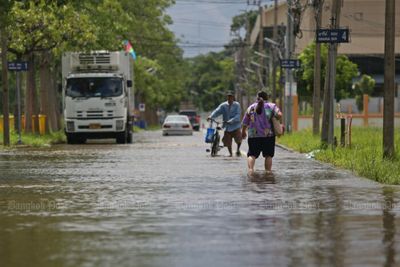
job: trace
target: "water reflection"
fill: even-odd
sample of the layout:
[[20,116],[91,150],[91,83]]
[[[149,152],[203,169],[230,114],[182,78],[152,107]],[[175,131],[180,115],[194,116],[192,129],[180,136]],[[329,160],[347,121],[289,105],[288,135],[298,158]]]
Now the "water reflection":
[[344,266],[345,246],[343,239],[344,235],[344,224],[343,226],[344,221],[341,219],[343,215],[343,198],[342,200],[343,195],[338,192],[337,188],[333,187],[328,190],[328,193],[333,201],[332,202],[333,207],[332,212],[329,212],[327,217],[328,225],[331,225],[328,229],[328,240],[330,240],[332,254],[330,258],[329,262],[334,263],[333,266]]
[[275,178],[275,176],[273,172],[260,171],[256,171],[251,174],[248,174],[248,179],[249,181],[258,185],[262,187],[269,184],[274,184],[276,183]]
[[395,215],[392,211],[395,203],[394,200],[394,192],[392,188],[388,187],[384,187],[383,190],[384,201],[383,214],[382,218],[384,231],[383,232],[383,243],[384,247],[385,259],[384,267],[390,267],[395,266],[395,257],[396,253],[395,246],[395,238],[396,230],[395,219]]
[[116,146],[108,144],[77,146],[60,146],[53,149],[23,151],[0,156],[0,266],[67,266],[114,266],[118,259],[118,266],[278,266],[396,266],[396,215],[400,211],[393,207],[399,196],[398,187],[388,187],[383,189],[379,185],[306,159],[296,154],[279,151],[274,173],[257,172],[252,176],[246,176],[245,158],[209,157],[200,144],[204,136],[160,139],[161,133],[146,133],[139,137],[144,141],[124,146]]

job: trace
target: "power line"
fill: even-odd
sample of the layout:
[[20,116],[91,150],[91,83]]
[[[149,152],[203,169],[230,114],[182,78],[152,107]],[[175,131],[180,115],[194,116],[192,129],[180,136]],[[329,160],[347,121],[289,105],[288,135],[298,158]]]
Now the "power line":
[[230,25],[221,25],[209,23],[204,23],[192,21],[174,21],[174,25],[182,24],[189,25],[187,24],[192,25],[206,27],[212,27],[217,28],[230,29]]
[[188,22],[194,22],[203,24],[212,25],[227,26],[227,24],[225,23],[221,23],[213,21],[196,20],[190,19],[183,18],[179,19],[173,21]]
[[[189,3],[192,4],[246,4],[247,6],[248,0],[240,0],[236,1],[232,0],[219,0],[221,1],[215,0],[176,0],[176,4],[180,3],[185,4]],[[259,2],[263,3],[267,2],[271,2],[274,0],[262,0]],[[258,3],[259,0],[257,0]],[[254,0],[249,0],[252,1]]]
[[240,2],[236,1],[228,0],[216,1],[218,0],[193,0],[195,1],[187,0],[176,0],[176,4],[242,4],[240,5],[248,3],[245,1],[247,0],[240,0]]

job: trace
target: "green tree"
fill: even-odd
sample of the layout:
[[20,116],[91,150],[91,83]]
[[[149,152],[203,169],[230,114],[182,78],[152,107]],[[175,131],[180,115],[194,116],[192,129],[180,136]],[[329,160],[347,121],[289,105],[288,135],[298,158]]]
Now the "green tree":
[[351,89],[353,79],[357,77],[359,72],[358,71],[358,66],[347,58],[347,56],[339,55],[336,63],[337,65],[336,70],[337,68],[335,95],[336,101],[346,98],[355,97]]
[[184,83],[185,79],[185,63],[182,50],[177,45],[177,40],[172,32],[168,29],[168,25],[172,23],[172,19],[164,11],[174,2],[170,0],[156,0],[140,1],[124,0],[120,1],[124,11],[129,14],[130,20],[122,22],[127,26],[126,32],[122,35],[125,39],[129,39],[138,55],[139,59],[135,65],[135,81],[138,99],[146,103],[146,107],[152,108],[154,112],[158,108],[163,108],[167,110],[173,110],[177,108],[185,93]]
[[371,76],[367,75],[363,74],[365,75],[362,75],[359,81],[354,84],[353,89],[356,100],[356,105],[359,110],[363,110],[363,96],[364,94],[369,95],[372,93],[375,86],[375,81]]
[[[36,128],[36,133],[38,133],[38,118],[39,110],[37,94],[38,95],[36,83],[36,70],[38,65],[42,64],[43,71],[42,82],[40,109],[49,117],[54,113],[49,111],[58,109],[54,106],[57,102],[51,102],[52,108],[48,108],[49,104],[48,97],[51,88],[48,82],[51,77],[51,72],[47,71],[48,75],[44,75],[44,69],[49,68],[49,59],[42,63],[40,59],[43,54],[47,56],[49,52],[60,52],[62,47],[65,47],[67,42],[82,45],[90,43],[96,37],[92,34],[93,30],[90,25],[88,16],[76,12],[72,5],[58,5],[54,1],[37,1],[15,2],[11,8],[9,15],[10,17],[10,23],[7,28],[10,33],[9,51],[13,53],[18,60],[25,58],[28,62],[27,87],[25,98],[26,105],[25,110],[26,123],[25,131],[30,132],[32,128],[31,116],[36,115],[37,120],[35,124]],[[54,87],[51,92],[55,92]]]
[[203,108],[205,110],[212,110],[225,99],[225,92],[229,90],[234,91],[234,60],[230,57],[226,57],[222,52],[218,53],[212,52],[205,55],[201,55],[189,60],[188,60],[191,71],[191,77],[187,83],[187,87],[191,92],[195,92],[196,97],[193,100],[196,105]]
[[[340,55],[337,57],[335,98],[338,102],[341,99],[354,96],[351,87],[353,78],[357,77],[358,73],[358,68],[356,64],[352,62],[344,55]],[[308,45],[299,56],[301,63],[301,69],[297,72],[298,82],[298,94],[302,96],[312,96],[313,91],[314,69],[314,57],[315,43]],[[327,45],[321,45],[321,92],[324,87],[326,68],[328,53],[328,49]]]
[[8,11],[9,7],[8,2],[2,1],[0,3],[0,28],[1,50],[1,58],[2,72],[1,76],[2,86],[1,94],[2,98],[3,128],[3,144],[7,146],[10,144],[9,123],[9,94],[8,75],[7,66],[6,68],[7,62],[7,54],[8,56],[7,47],[7,41],[9,32],[7,31],[6,26],[8,23]]
[[233,32],[237,32],[241,30],[242,29],[246,30],[246,26],[248,25],[250,30],[251,29],[254,27],[258,14],[259,16],[259,11],[255,10],[250,10],[252,11],[245,12],[240,14],[233,17],[231,25],[231,31]]
[[[143,75],[135,75],[135,84],[146,85],[139,90],[150,90],[143,96],[148,97],[149,106],[157,106],[161,105],[172,107],[183,95],[184,76],[180,74],[184,64],[181,50],[177,46],[177,41],[174,35],[167,27],[173,20],[165,13],[166,8],[172,4],[173,0],[107,0],[69,1],[31,0],[12,2],[9,14],[12,22],[7,29],[12,29],[10,37],[10,51],[18,58],[22,58],[29,61],[30,68],[28,72],[26,99],[26,117],[39,112],[37,94],[40,94],[40,107],[41,111],[45,110],[49,103],[57,105],[56,96],[50,94],[55,92],[56,78],[60,72],[60,56],[64,51],[121,50],[123,39],[130,39],[139,57],[143,57],[145,61],[157,64],[157,72],[150,79],[147,74]],[[36,86],[36,79],[40,77],[40,92]],[[49,115],[55,113],[50,110],[60,109],[56,105],[52,109],[48,109]],[[134,64],[140,74],[141,70],[139,64]],[[36,74],[35,68],[39,68],[40,76]],[[27,120],[27,129],[31,129],[29,120]],[[157,94],[152,93],[153,88],[157,88]]]

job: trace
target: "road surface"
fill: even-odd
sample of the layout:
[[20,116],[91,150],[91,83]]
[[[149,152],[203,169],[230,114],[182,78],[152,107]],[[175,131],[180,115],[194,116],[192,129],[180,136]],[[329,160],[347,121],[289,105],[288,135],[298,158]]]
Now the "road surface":
[[307,158],[303,155],[277,148],[272,175],[262,173],[262,161],[258,159],[256,176],[247,177],[245,156],[228,158],[226,148],[215,159],[209,156],[202,132],[195,132],[193,136],[162,137],[160,131],[135,133],[133,144],[121,145],[95,142],[83,145],[60,145],[45,149],[20,149],[0,152],[0,266],[260,266],[396,266],[400,265],[399,252],[399,187],[384,186]]

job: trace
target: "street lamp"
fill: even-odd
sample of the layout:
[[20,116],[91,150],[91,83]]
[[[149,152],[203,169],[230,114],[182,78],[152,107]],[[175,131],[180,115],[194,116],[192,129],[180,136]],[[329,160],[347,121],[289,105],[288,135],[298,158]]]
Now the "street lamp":
[[[287,131],[287,132],[291,132],[292,130],[292,103],[293,77],[292,70],[290,69],[286,69],[286,80],[284,92],[284,101],[285,105],[284,110],[284,119]],[[284,59],[283,58],[281,52],[281,44],[269,38],[265,37],[264,36],[264,40],[268,43],[271,44],[271,48],[277,50],[277,53],[280,60]],[[290,59],[292,54],[292,50],[288,47],[287,46],[286,54],[287,54],[285,58]],[[288,30],[287,34],[289,35],[289,32],[292,30]],[[290,41],[289,44],[291,44]],[[290,15],[289,18],[290,20]]]
[[259,52],[258,51],[254,51],[254,55],[255,54],[261,57],[265,58],[269,58],[271,57],[267,55]]
[[265,37],[264,36],[264,40],[269,43],[277,47],[280,47],[280,44],[277,42],[269,38]]
[[246,67],[245,70],[246,71],[251,73],[255,73],[256,72]]
[[266,67],[259,64],[253,61],[252,61],[249,63],[259,68],[261,68],[268,69]]
[[264,39],[266,42],[271,44],[273,46],[270,46],[278,52],[278,56],[280,60],[283,58],[280,50],[281,46],[281,44],[269,38],[265,37]]

